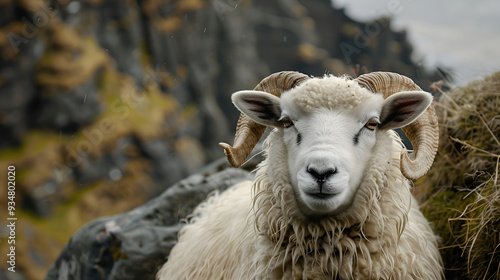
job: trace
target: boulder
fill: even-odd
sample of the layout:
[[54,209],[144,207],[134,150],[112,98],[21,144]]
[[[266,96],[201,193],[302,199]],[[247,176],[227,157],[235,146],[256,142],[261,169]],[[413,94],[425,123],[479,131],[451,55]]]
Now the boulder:
[[244,180],[253,179],[248,171],[228,167],[224,158],[209,165],[201,172],[194,174],[170,187],[160,195],[145,204],[123,214],[97,219],[82,227],[77,233],[73,235],[49,270],[45,280],[65,279],[69,280],[90,279],[94,280],[115,279],[131,280],[136,279],[155,279],[155,275],[158,269],[165,261],[170,251],[177,241],[177,234],[184,224],[185,220],[195,207],[213,192],[225,190],[230,186]]

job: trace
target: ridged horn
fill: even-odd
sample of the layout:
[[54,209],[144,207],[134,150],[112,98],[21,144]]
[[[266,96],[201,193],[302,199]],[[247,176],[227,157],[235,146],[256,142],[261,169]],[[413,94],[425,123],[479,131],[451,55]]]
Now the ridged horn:
[[[256,123],[245,115],[241,114],[239,119],[237,125],[233,147],[226,143],[219,143],[220,146],[224,148],[224,152],[230,164],[234,167],[240,167],[246,160],[264,133],[266,128],[266,126]],[[286,91],[296,86],[305,80],[310,78],[306,75],[298,72],[284,71],[272,74],[262,80],[253,90],[263,91],[274,95],[280,97],[282,92]]]
[[[409,125],[402,128],[412,144],[414,151],[414,160],[410,158],[409,153],[405,148],[401,154],[401,170],[404,176],[409,179],[415,180],[426,174],[430,168],[434,160],[437,150],[439,138],[438,120],[432,104],[419,118]],[[404,91],[419,91],[423,90],[409,78],[395,73],[385,72],[374,72],[362,75],[355,79],[360,85],[375,93],[381,93],[386,98],[397,92]]]

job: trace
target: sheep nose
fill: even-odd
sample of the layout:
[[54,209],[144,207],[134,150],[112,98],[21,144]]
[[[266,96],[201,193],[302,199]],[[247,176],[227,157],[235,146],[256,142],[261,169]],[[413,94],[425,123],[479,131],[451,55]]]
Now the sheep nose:
[[307,168],[307,172],[313,176],[316,182],[317,181],[319,183],[324,183],[330,176],[335,174],[337,172],[336,168],[331,168],[324,170],[319,170],[313,167],[309,166]]

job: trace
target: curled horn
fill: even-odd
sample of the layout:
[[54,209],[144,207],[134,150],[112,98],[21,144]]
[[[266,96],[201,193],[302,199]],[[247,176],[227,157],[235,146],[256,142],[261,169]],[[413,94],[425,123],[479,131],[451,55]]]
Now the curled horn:
[[[220,146],[224,148],[224,152],[230,164],[234,167],[240,167],[246,160],[264,133],[266,128],[265,126],[257,123],[252,120],[242,113],[239,119],[237,125],[233,147],[226,143],[219,143]],[[263,91],[274,95],[280,97],[282,92],[286,91],[296,86],[305,80],[310,78],[306,75],[298,72],[286,71],[274,73],[262,80],[253,90]]]
[[[437,150],[439,138],[438,123],[436,114],[432,105],[427,108],[427,109],[419,118],[409,125],[402,128],[412,144],[415,152],[413,161],[410,157],[409,153],[405,148],[401,154],[401,170],[404,176],[409,179],[415,180],[425,175],[430,168],[434,160]],[[409,78],[395,73],[383,72],[375,72],[362,75],[355,79],[360,85],[375,93],[381,93],[386,98],[397,92],[404,91],[421,91],[421,88],[417,85]]]

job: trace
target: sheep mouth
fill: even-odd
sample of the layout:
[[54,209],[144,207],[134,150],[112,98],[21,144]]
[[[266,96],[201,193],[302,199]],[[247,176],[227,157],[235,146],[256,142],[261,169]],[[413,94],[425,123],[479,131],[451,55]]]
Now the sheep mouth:
[[319,193],[307,193],[308,196],[318,199],[324,200],[329,199],[337,195],[336,193],[327,193],[321,192]]

